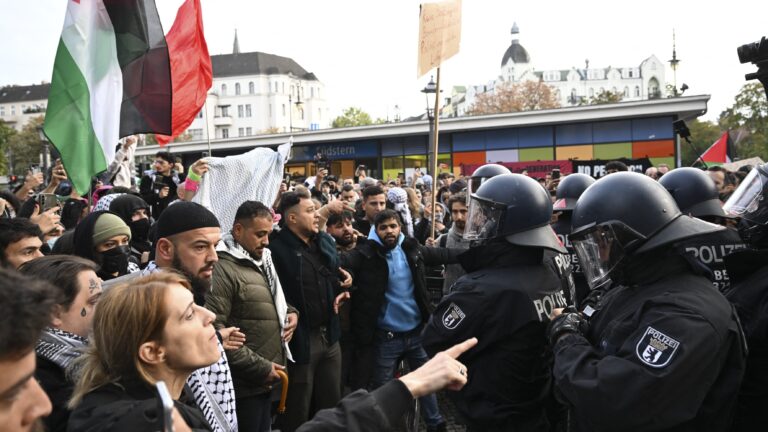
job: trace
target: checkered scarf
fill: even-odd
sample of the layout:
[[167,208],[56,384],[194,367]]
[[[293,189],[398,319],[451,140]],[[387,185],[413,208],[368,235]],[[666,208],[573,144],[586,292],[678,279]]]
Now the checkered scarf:
[[83,348],[88,344],[87,339],[69,332],[54,328],[46,328],[41,335],[36,345],[35,350],[38,355],[52,362],[65,370],[73,361],[81,355]]

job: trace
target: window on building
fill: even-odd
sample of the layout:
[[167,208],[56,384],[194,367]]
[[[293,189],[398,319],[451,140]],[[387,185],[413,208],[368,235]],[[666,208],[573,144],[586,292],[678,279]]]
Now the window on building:
[[198,113],[196,117],[199,118],[203,118],[203,110],[201,109]]
[[239,129],[238,127],[238,135],[239,137],[243,137],[244,135],[244,128],[240,127]]
[[317,91],[317,96],[318,98],[322,97],[320,95],[320,88],[318,88]]
[[640,97],[640,88],[639,86],[635,86],[635,97]]
[[311,98],[314,98],[314,87],[312,87],[310,88],[311,92]]
[[246,136],[251,136],[252,134],[252,127],[246,127]]
[[320,108],[318,108],[318,121],[321,120],[322,114],[322,112]]
[[255,86],[254,82],[249,82],[249,94],[255,94]]
[[11,115],[14,116],[16,115],[16,109],[15,105],[11,105]]
[[272,104],[269,104],[268,109],[269,107],[269,118],[272,118],[273,114],[273,109]]
[[203,129],[199,128],[189,128],[188,131],[192,138],[192,140],[202,140],[203,138]]
[[221,87],[221,92],[222,96],[226,96],[227,94],[227,86],[226,84],[222,84]]
[[285,83],[283,82],[281,86],[282,90],[281,89],[282,93],[285,93]]
[[223,130],[222,128],[222,138],[229,138],[229,130],[228,128],[224,128]]
[[235,86],[235,93],[236,95],[240,95],[241,93],[241,88],[240,83],[236,83]]
[[631,68],[628,72],[628,76],[629,78],[633,78],[633,71]]
[[229,107],[228,105],[226,106],[221,106],[221,116],[224,117],[229,117],[228,109]]
[[282,104],[282,116],[285,117],[286,113],[286,108],[285,104]]
[[244,117],[244,110],[243,105],[238,105],[238,118],[240,118]]
[[245,107],[245,116],[248,117],[252,117],[252,113],[251,104],[246,104]]
[[5,116],[5,106],[0,106],[0,116]]
[[298,110],[300,111],[300,117],[303,121],[304,119],[304,110],[302,109]]
[[291,96],[294,96],[295,95],[294,91],[294,87],[292,84],[290,87],[290,92]]
[[630,96],[629,89],[629,87],[625,86],[623,93],[624,97],[627,98]]
[[593,88],[589,88],[589,97],[593,97],[594,95],[594,90]]

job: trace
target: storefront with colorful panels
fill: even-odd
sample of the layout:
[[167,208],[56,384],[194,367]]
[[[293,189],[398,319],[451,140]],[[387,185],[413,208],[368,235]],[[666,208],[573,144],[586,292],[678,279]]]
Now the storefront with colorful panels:
[[[440,119],[438,166],[440,170],[466,175],[482,164],[499,162],[509,164],[524,163],[535,168],[528,174],[541,175],[553,165],[568,166],[568,161],[628,159],[633,160],[648,160],[654,165],[664,163],[672,167],[677,166],[678,142],[672,123],[679,119],[692,119],[706,112],[709,96],[705,95],[612,104],[485,116]],[[328,160],[332,174],[346,178],[353,177],[358,166],[365,165],[369,176],[386,180],[409,175],[417,168],[424,172],[429,172],[429,125],[424,120],[349,128],[327,129],[293,134],[293,152],[286,169],[298,176],[314,175],[316,170],[315,157],[319,152]],[[260,146],[276,147],[289,139],[286,133],[212,141],[213,156],[222,156],[241,153]],[[194,160],[207,145],[202,142],[174,143],[174,153],[182,153],[187,164]],[[137,148],[137,154],[153,155],[157,146]]]

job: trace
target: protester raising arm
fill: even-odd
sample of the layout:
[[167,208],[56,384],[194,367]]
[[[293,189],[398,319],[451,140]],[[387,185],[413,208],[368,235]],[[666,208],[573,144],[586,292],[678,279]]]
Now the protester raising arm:
[[199,159],[191,165],[185,182],[185,188],[184,201],[191,201],[197,192],[202,176],[209,171],[208,161],[204,159]]

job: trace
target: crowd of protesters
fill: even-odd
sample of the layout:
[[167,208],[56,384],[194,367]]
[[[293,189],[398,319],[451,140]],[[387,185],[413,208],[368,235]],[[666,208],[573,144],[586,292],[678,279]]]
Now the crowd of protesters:
[[[568,236],[579,236],[578,197],[596,181],[584,175],[551,173],[535,181],[490,164],[493,174],[459,177],[447,172],[434,177],[418,170],[410,177],[384,181],[367,176],[364,167],[349,178],[334,177],[324,165],[312,177],[284,179],[275,202],[244,201],[230,226],[221,226],[217,214],[191,201],[209,168],[203,158],[186,169],[168,152],[157,152],[152,169],[136,175],[133,159],[135,138],[124,139],[110,167],[83,197],[69,186],[64,168],[59,162],[46,175],[30,172],[15,190],[0,193],[0,398],[0,423],[13,430],[158,430],[171,421],[176,431],[392,430],[417,398],[427,431],[446,431],[446,421],[434,393],[448,390],[468,430],[687,430],[711,420],[715,404],[728,400],[712,430],[749,430],[755,409],[764,398],[765,313],[762,290],[745,294],[736,282],[749,278],[754,271],[725,269],[725,253],[761,250],[756,236],[739,238],[739,219],[721,209],[724,202],[744,196],[742,182],[755,182],[752,166],[737,170],[652,167],[644,174],[609,176],[629,169],[617,160],[606,165],[606,184],[629,177],[627,190],[653,190],[647,201],[669,199],[664,211],[728,230],[705,229],[692,223],[665,252],[670,274],[694,267],[718,289],[707,295],[711,305],[729,298],[739,312],[745,333],[723,313],[692,311],[713,326],[724,347],[700,369],[708,384],[669,378],[670,383],[692,386],[691,394],[671,403],[684,389],[666,394],[666,365],[679,356],[676,366],[703,348],[655,320],[635,346],[648,342],[649,352],[620,354],[634,327],[628,325],[600,335],[588,333],[586,321],[596,311],[611,309],[614,285],[657,283],[651,274],[633,280],[629,243],[621,244],[628,256],[597,276]],[[613,381],[585,390],[585,381],[601,379],[583,370],[605,360],[634,362],[632,372],[615,378],[633,376],[643,385],[635,398],[613,398]],[[174,403],[167,417],[154,385],[164,381]],[[288,375],[287,412],[275,415],[284,372]],[[508,285],[536,285],[524,307]],[[753,380],[749,398],[735,402],[743,374]],[[662,228],[647,235],[627,221],[626,226],[648,243]],[[747,357],[747,345],[756,347],[757,361]],[[397,376],[401,361],[413,372]],[[627,421],[632,416],[656,417],[647,421]]]

